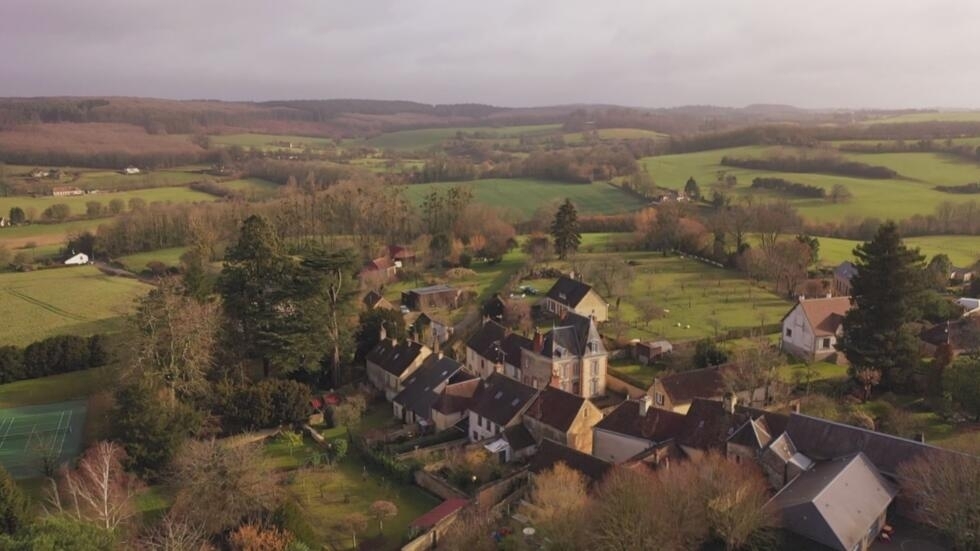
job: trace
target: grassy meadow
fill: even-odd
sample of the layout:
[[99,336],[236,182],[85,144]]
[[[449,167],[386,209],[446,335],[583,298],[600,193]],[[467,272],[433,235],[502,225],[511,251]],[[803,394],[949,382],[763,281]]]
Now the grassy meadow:
[[380,149],[403,150],[410,150],[427,149],[439,145],[446,140],[454,137],[460,132],[471,134],[479,133],[487,139],[502,139],[518,137],[522,135],[539,135],[552,133],[560,130],[561,125],[554,124],[536,125],[501,127],[462,127],[434,128],[391,132],[367,139],[360,143],[367,146]]
[[[906,245],[919,248],[921,253],[925,256],[927,261],[937,254],[947,254],[955,266],[962,267],[971,266],[980,259],[980,236],[928,236],[904,238]],[[852,250],[862,242],[854,240],[820,237],[820,260],[822,264],[830,266],[836,265],[845,260],[853,260]]]
[[[12,197],[0,197],[0,212],[7,213],[13,207],[21,207],[29,217],[38,218],[45,209],[55,204],[65,204],[70,207],[72,216],[84,215],[86,211],[86,204],[90,202],[99,202],[105,210],[113,199],[120,199],[127,203],[132,199],[137,198],[141,199],[148,204],[156,202],[173,203],[184,202],[215,201],[214,196],[193,190],[187,187],[175,186],[136,190],[113,193],[100,193],[75,196],[57,197],[51,196],[29,197],[18,196]],[[0,236],[6,234],[5,229]]]
[[879,118],[873,118],[862,122],[862,124],[891,123],[911,123],[937,121],[944,122],[948,121],[957,122],[973,122],[980,121],[980,111],[935,111],[933,112],[907,113]]
[[551,204],[558,204],[568,197],[575,204],[580,214],[608,214],[626,212],[640,208],[643,204],[631,195],[617,188],[604,183],[576,184],[529,178],[516,178],[512,179],[490,179],[465,182],[450,182],[408,185],[406,189],[406,197],[420,204],[425,195],[435,189],[442,189],[459,185],[468,186],[473,192],[475,201],[515,212],[524,218],[530,217],[538,208]]
[[97,219],[91,220],[85,219],[53,224],[32,224],[0,229],[0,246],[4,246],[11,250],[23,248],[31,244],[39,247],[56,247],[65,243],[67,235],[88,230],[94,230],[101,224],[106,223],[106,219]]
[[[899,172],[902,177],[891,179],[870,179],[811,173],[791,173],[728,167],[719,164],[723,156],[760,157],[780,149],[763,146],[749,146],[692,153],[651,157],[641,160],[659,187],[682,189],[688,178],[693,176],[704,192],[708,192],[719,171],[734,175],[738,178],[735,194],[771,198],[785,198],[797,208],[806,219],[818,222],[840,222],[850,218],[862,219],[868,217],[900,219],[919,214],[931,214],[937,206],[945,201],[965,200],[963,196],[957,196],[933,190],[934,185],[966,183],[980,179],[980,166],[950,157],[931,153],[873,154],[845,153],[846,158],[870,164],[886,166]],[[820,187],[830,191],[835,184],[842,184],[852,193],[853,199],[846,203],[835,204],[825,199],[800,198],[749,189],[755,177],[775,177]]]
[[135,300],[147,292],[149,286],[134,279],[107,276],[91,265],[18,273],[0,274],[0,319],[7,320],[0,329],[0,345],[23,345],[58,334],[90,335],[96,333],[117,331],[124,323],[123,317],[132,311]]
[[293,135],[284,135],[249,133],[239,134],[211,135],[210,140],[212,144],[227,146],[239,146],[247,148],[254,147],[260,149],[282,149],[284,144],[289,143],[298,148],[309,147],[315,148],[334,147],[335,140],[328,138],[313,137]]
[[154,251],[137,253],[125,256],[115,259],[125,267],[128,271],[138,272],[146,268],[147,264],[151,262],[161,262],[167,266],[180,266],[180,257],[187,251],[189,247],[176,247],[174,248],[162,249]]

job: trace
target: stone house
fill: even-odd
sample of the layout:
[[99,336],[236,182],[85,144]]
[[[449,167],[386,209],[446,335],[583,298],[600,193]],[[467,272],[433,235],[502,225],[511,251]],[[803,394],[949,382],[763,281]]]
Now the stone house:
[[503,437],[504,430],[510,427],[522,424],[522,418],[524,413],[538,395],[540,391],[498,373],[493,373],[487,378],[481,381],[478,388],[471,401],[469,408],[469,437],[471,442],[489,441],[484,447],[497,455],[502,462],[510,461],[513,456],[513,450]]
[[684,424],[685,416],[676,412],[652,407],[652,397],[648,395],[638,400],[628,400],[618,406],[593,427],[593,445],[591,453],[601,459],[614,463],[621,463],[629,460],[644,452],[676,437]]
[[374,387],[384,392],[387,400],[391,401],[403,388],[404,381],[420,367],[425,358],[431,354],[431,349],[415,341],[400,341],[383,337],[377,346],[366,356],[366,373],[369,380]]
[[602,297],[588,284],[566,276],[562,276],[556,282],[541,301],[541,308],[557,317],[561,318],[567,312],[573,312],[586,317],[592,317],[598,322],[605,322],[608,318],[608,305]]
[[606,378],[608,355],[597,329],[595,320],[572,312],[567,312],[554,328],[544,336],[536,334],[530,350],[523,350],[520,371],[521,381],[535,388],[543,388],[549,385],[586,398],[602,397],[606,392]]
[[465,371],[461,371],[444,386],[438,397],[433,403],[430,409],[433,424],[437,432],[458,424],[468,416],[469,407],[479,387],[481,379],[466,373],[470,376],[464,380],[462,375]]
[[[432,406],[439,397],[445,387],[461,371],[462,367],[458,362],[439,353],[435,353],[427,356],[419,367],[404,382],[402,390],[392,398],[392,404],[394,417],[407,424],[418,424],[422,430],[433,427],[432,414]],[[460,377],[455,379],[460,382]]]
[[593,446],[593,426],[602,419],[602,412],[587,399],[553,387],[548,387],[541,391],[524,414],[523,423],[536,442],[540,443],[544,439],[548,439],[585,453],[591,453]]

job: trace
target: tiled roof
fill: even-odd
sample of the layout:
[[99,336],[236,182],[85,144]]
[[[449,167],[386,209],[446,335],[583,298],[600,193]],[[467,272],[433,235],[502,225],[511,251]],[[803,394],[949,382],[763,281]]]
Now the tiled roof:
[[400,377],[404,372],[418,357],[423,351],[423,345],[417,342],[404,340],[396,342],[392,339],[384,339],[366,357],[367,361],[377,365],[386,371],[396,376]]
[[453,359],[446,357],[439,358],[438,355],[432,354],[425,359],[420,367],[406,379],[402,391],[391,400],[397,403],[421,417],[426,419],[430,418],[432,405],[439,397],[440,393],[435,390],[451,378],[462,366]]
[[676,437],[680,432],[684,425],[685,416],[675,412],[649,407],[645,416],[639,415],[640,403],[632,399],[621,404],[596,424],[595,428],[615,433],[627,435],[655,442],[661,442]]
[[600,482],[612,467],[612,464],[593,456],[562,445],[548,439],[543,439],[537,452],[530,460],[529,470],[536,474],[552,469],[557,463],[563,463],[570,468],[581,473],[592,483]]
[[498,373],[494,373],[481,383],[470,407],[470,410],[504,428],[511,423],[517,415],[523,412],[530,403],[538,394],[538,390]]
[[836,334],[846,314],[851,308],[850,297],[834,297],[830,298],[806,299],[796,305],[802,309],[816,336],[831,336]]
[[556,282],[547,293],[546,297],[566,306],[574,309],[592,289],[589,285],[562,275]]
[[459,291],[454,288],[444,284],[438,284],[424,287],[412,289],[406,292],[418,295],[425,295],[447,293],[458,293]]
[[728,367],[721,366],[690,370],[670,374],[657,379],[660,383],[673,404],[681,404],[690,402],[697,398],[720,398],[725,392],[725,384],[722,372]]
[[533,340],[516,333],[509,333],[503,340],[501,346],[504,356],[505,362],[515,366],[521,366],[520,361],[524,350],[531,350],[533,347]]
[[849,261],[844,261],[835,268],[834,273],[835,277],[836,277],[849,281],[853,276],[857,274],[857,269],[855,265]]
[[721,401],[695,399],[685,417],[684,425],[677,440],[679,444],[697,449],[720,450],[724,448],[727,441],[747,422],[762,417],[765,421],[769,434],[781,434],[787,425],[788,417],[784,414],[736,405],[734,414],[726,412]]
[[585,402],[585,398],[564,391],[554,387],[548,386],[540,393],[525,413],[525,415],[535,419],[548,426],[566,433],[571,426]]
[[[443,414],[449,414],[462,412],[469,408],[471,401],[478,389],[481,382],[479,378],[476,377],[462,382],[455,382],[451,380],[431,406],[432,410],[437,411]],[[457,376],[464,372],[460,371]]]
[[434,526],[447,517],[466,506],[468,503],[467,499],[453,498],[444,501],[439,505],[416,519],[411,523],[411,527],[417,529],[426,530]]

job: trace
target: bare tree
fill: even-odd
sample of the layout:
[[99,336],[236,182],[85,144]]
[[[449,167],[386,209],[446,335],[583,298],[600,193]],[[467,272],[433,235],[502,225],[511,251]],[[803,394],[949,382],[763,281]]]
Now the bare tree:
[[931,455],[922,455],[899,466],[899,477],[902,493],[910,499],[915,507],[915,518],[945,533],[956,549],[977,549],[980,545],[980,508],[974,506],[980,502],[980,461],[968,455],[948,454],[937,457]]
[[379,533],[383,532],[383,522],[385,518],[397,515],[398,511],[397,507],[393,502],[382,500],[377,500],[370,505],[370,514],[378,521]]
[[175,459],[174,474],[178,491],[173,508],[174,512],[191,522],[201,525],[207,533],[214,534],[238,525],[244,519],[253,519],[276,508],[280,494],[275,479],[262,461],[261,450],[256,444],[247,443],[230,446],[212,439],[204,441],[189,441]]
[[206,532],[199,526],[187,523],[182,521],[172,514],[168,513],[165,517],[150,530],[144,537],[139,540],[138,548],[148,551],[207,551],[214,549],[208,544]]
[[368,523],[368,518],[363,514],[355,512],[344,516],[340,522],[340,527],[345,531],[351,534],[352,538],[352,549],[358,549],[357,540],[357,534],[366,530]]
[[77,520],[93,523],[108,531],[115,531],[137,513],[132,501],[140,485],[139,480],[125,472],[122,465],[125,454],[122,447],[112,442],[102,441],[89,448],[81,458],[76,469],[64,471],[58,481],[52,479],[48,499],[49,504],[57,511],[69,515]]
[[750,345],[739,350],[735,355],[735,360],[730,368],[723,373],[723,379],[728,389],[734,392],[751,391],[760,388],[765,388],[766,400],[768,402],[778,381],[778,369],[786,363],[785,356],[765,338],[757,338],[752,341]]
[[613,260],[593,261],[582,262],[578,267],[584,281],[594,286],[602,296],[608,299],[618,297],[628,293],[630,285],[635,277],[635,269],[625,262]]
[[586,481],[581,473],[568,467],[563,463],[558,463],[551,469],[534,476],[529,497],[528,514],[541,534],[552,542],[556,548],[570,549],[581,543],[583,536],[583,528],[588,525],[584,521],[584,511],[588,501]]
[[213,359],[220,319],[218,306],[211,302],[201,303],[184,294],[179,282],[174,277],[160,280],[158,287],[141,300],[135,319],[138,335],[134,344],[135,364],[143,374],[149,375],[169,389],[172,404],[177,398],[199,395],[207,388],[206,376],[213,366]]

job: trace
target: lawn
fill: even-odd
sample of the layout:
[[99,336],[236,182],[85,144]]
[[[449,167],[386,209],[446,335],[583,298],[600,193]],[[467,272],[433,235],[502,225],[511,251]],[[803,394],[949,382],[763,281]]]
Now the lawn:
[[473,191],[474,201],[513,211],[524,218],[530,218],[539,207],[558,203],[569,197],[576,206],[580,215],[621,213],[639,209],[644,204],[633,196],[615,187],[604,183],[576,184],[529,178],[517,178],[513,179],[490,179],[467,182],[452,182],[409,185],[406,189],[406,196],[417,204],[421,203],[425,195],[433,190],[447,188],[454,185],[468,187]]
[[0,386],[0,408],[12,408],[67,401],[92,395],[109,387],[113,376],[110,367],[102,367],[4,384]]
[[240,134],[216,135],[208,136],[213,144],[231,146],[236,145],[248,148],[252,147],[277,149],[282,148],[276,142],[291,143],[295,147],[309,146],[314,147],[332,147],[335,143],[333,139],[292,135],[283,135],[248,133]]
[[[736,272],[714,267],[694,260],[676,256],[664,257],[657,252],[585,253],[576,255],[575,262],[599,261],[604,262],[634,261],[635,275],[627,295],[622,298],[617,312],[617,297],[604,297],[611,303],[610,317],[624,320],[631,325],[624,336],[646,340],[665,338],[672,341],[693,340],[715,335],[710,320],[718,319],[720,333],[733,329],[749,329],[779,322],[792,304],[762,287],[756,286]],[[646,323],[638,306],[645,299],[652,300],[653,304],[668,311],[662,318]],[[525,281],[544,292],[553,284],[554,280]],[[557,266],[567,271],[572,265],[557,263]],[[604,332],[611,331],[610,325],[605,325]]]
[[439,499],[414,486],[395,481],[381,473],[365,469],[353,452],[335,465],[313,468],[301,467],[308,457],[318,449],[308,440],[302,448],[291,451],[275,441],[267,445],[266,454],[271,462],[287,472],[286,489],[289,496],[296,503],[313,530],[320,544],[325,543],[337,549],[350,548],[351,535],[337,526],[344,516],[353,513],[360,513],[370,516],[369,507],[376,499],[394,502],[399,514],[384,521],[384,539],[378,538],[378,525],[376,521],[370,522],[367,530],[357,539],[368,546],[361,549],[400,549],[411,522],[440,503]]
[[[847,158],[875,165],[889,166],[901,174],[900,178],[880,180],[808,173],[788,173],[727,167],[720,164],[722,156],[759,157],[784,148],[774,148],[763,146],[749,146],[692,153],[649,157],[641,160],[659,187],[682,189],[689,177],[694,177],[704,193],[708,192],[718,173],[723,171],[736,176],[739,180],[734,193],[767,198],[785,198],[798,208],[803,216],[812,221],[822,222],[826,221],[839,222],[849,218],[863,219],[867,217],[902,219],[917,214],[930,214],[944,201],[964,200],[932,189],[935,185],[976,181],[980,178],[980,166],[947,156],[929,153],[874,154],[844,154]],[[820,187],[829,191],[835,184],[842,184],[852,193],[853,199],[846,203],[835,204],[823,199],[808,199],[750,190],[751,182],[754,177],[775,177]]]
[[[931,236],[913,237],[904,239],[907,246],[919,248],[921,253],[925,256],[927,261],[937,254],[943,253],[948,255],[955,266],[964,267],[971,266],[980,259],[980,236],[972,236],[955,235],[951,236]],[[819,253],[821,264],[829,266],[834,266],[845,260],[853,260],[852,250],[862,241],[833,238],[819,237],[820,249]]]
[[212,201],[216,199],[214,196],[193,190],[187,187],[178,187],[163,187],[113,193],[102,193],[65,197],[44,196],[40,197],[0,197],[0,212],[7,213],[13,207],[21,207],[27,214],[29,219],[38,219],[46,208],[55,204],[65,204],[69,206],[73,216],[84,215],[86,211],[86,204],[90,202],[99,202],[105,209],[113,199],[121,199],[127,203],[127,209],[129,200],[135,198],[140,198],[148,204],[155,202],[185,202]]
[[[604,128],[595,131],[600,140],[621,140],[632,139],[630,140],[645,139],[664,140],[670,137],[667,134],[643,129],[625,128]],[[588,133],[584,132],[577,132],[563,134],[564,141],[569,144],[574,144],[583,143]]]
[[108,276],[90,265],[22,273],[0,274],[0,319],[6,320],[0,332],[0,344],[26,345],[34,341],[58,334],[88,335],[119,330],[124,323],[123,317],[132,311],[136,299],[148,292],[149,286],[134,279]]
[[164,263],[167,266],[180,266],[180,258],[188,249],[188,247],[176,247],[147,252],[138,253],[121,257],[116,260],[125,266],[128,271],[138,272],[146,268],[148,263],[156,261]]

